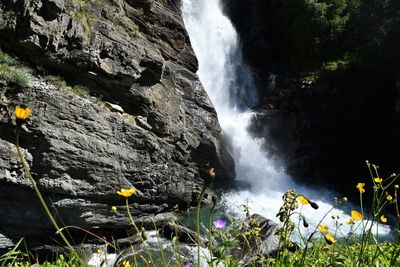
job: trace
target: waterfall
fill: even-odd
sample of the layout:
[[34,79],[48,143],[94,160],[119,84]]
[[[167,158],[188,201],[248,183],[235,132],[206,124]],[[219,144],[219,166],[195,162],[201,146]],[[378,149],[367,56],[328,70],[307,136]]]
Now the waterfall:
[[[250,122],[252,114],[249,108],[258,102],[257,89],[252,78],[250,70],[243,61],[236,32],[230,20],[223,14],[219,0],[182,0],[182,10],[184,21],[190,37],[191,43],[199,61],[198,75],[216,109],[221,127],[232,140],[233,152],[236,168],[237,179],[246,181],[250,184],[250,188],[225,193],[223,200],[229,211],[239,216],[240,205],[246,204],[250,206],[252,212],[261,214],[271,219],[276,220],[275,216],[283,202],[281,198],[284,192],[289,189],[295,189],[299,192],[316,201],[320,207],[317,211],[308,206],[303,207],[302,213],[307,217],[309,224],[315,227],[327,211],[331,209],[334,196],[334,192],[328,192],[325,188],[322,195],[320,189],[314,189],[295,184],[289,176],[285,174],[284,170],[276,167],[273,160],[269,159],[262,150],[262,141],[251,137],[246,129]],[[334,209],[332,214],[338,215],[344,220],[348,220],[349,216],[342,210]],[[335,223],[328,215],[323,223],[334,227]]]

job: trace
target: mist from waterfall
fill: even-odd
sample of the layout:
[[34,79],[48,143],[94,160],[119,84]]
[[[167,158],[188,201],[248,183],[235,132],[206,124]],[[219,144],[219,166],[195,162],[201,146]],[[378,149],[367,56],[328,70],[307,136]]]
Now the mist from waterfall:
[[[258,213],[276,221],[276,214],[283,203],[281,198],[287,189],[295,189],[299,193],[303,194],[316,201],[320,207],[317,211],[312,209],[309,205],[304,207],[302,212],[307,218],[311,226],[316,226],[325,213],[332,208],[334,193],[324,190],[322,195],[321,189],[308,188],[295,184],[282,168],[278,168],[272,159],[268,158],[262,148],[262,140],[255,139],[248,133],[247,128],[250,122],[252,114],[249,109],[256,104],[258,100],[257,89],[254,83],[250,70],[243,61],[239,45],[236,31],[228,18],[223,14],[219,0],[182,0],[182,9],[184,21],[190,37],[191,43],[199,61],[198,75],[216,109],[221,127],[229,137],[232,142],[233,152],[236,168],[237,179],[249,183],[250,188],[227,192],[223,195],[223,202],[229,212],[237,216],[241,215],[241,205],[248,204],[253,213]],[[350,217],[340,210],[334,209],[333,214],[337,215],[345,221]],[[328,216],[323,223],[334,227],[334,221]]]

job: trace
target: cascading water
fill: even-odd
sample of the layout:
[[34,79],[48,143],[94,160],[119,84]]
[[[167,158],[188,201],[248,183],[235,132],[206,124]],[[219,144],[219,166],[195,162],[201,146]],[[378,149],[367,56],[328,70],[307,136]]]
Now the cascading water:
[[[281,197],[285,191],[292,188],[316,201],[320,207],[317,212],[308,206],[304,207],[302,212],[307,218],[310,225],[315,227],[326,212],[332,208],[333,193],[326,191],[321,195],[321,191],[297,185],[285,173],[282,169],[277,168],[273,161],[267,157],[261,148],[262,140],[257,140],[250,136],[246,129],[250,121],[252,115],[248,109],[257,102],[257,90],[252,79],[251,73],[244,63],[238,44],[236,31],[228,18],[223,14],[219,0],[182,0],[182,7],[183,16],[190,38],[191,42],[199,61],[198,75],[204,87],[215,106],[221,126],[232,141],[234,149],[233,154],[236,165],[237,179],[246,181],[250,184],[251,188],[247,190],[239,190],[224,194],[223,200],[228,209],[239,216],[240,205],[248,204],[252,212],[259,213],[273,220],[282,203]],[[350,219],[343,211],[335,209],[331,212],[344,220]],[[323,223],[334,227],[334,221],[328,216]],[[388,228],[382,228],[382,232],[388,232]]]

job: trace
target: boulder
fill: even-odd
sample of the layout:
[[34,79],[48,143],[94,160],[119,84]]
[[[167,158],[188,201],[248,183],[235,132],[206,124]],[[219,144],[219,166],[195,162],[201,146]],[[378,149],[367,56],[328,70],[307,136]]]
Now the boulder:
[[280,239],[276,232],[279,228],[279,226],[271,220],[266,218],[261,215],[257,214],[253,214],[248,218],[244,221],[243,226],[241,230],[243,232],[251,230],[255,227],[259,227],[259,236],[258,240],[249,239],[249,244],[243,239],[240,245],[241,249],[245,254],[245,258],[251,258],[255,256],[263,256],[268,257],[276,255],[278,251],[280,245]]

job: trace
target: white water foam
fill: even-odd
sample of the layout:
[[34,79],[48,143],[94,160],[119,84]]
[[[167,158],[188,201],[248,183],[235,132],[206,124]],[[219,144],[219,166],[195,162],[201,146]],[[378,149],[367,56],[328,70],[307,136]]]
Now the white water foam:
[[[224,193],[223,200],[230,213],[239,216],[243,215],[241,205],[248,204],[252,212],[260,214],[277,221],[276,214],[283,203],[281,197],[287,189],[295,189],[299,193],[303,194],[317,202],[319,206],[318,212],[309,206],[303,207],[302,212],[306,217],[312,229],[318,224],[323,216],[331,209],[335,194],[324,189],[313,189],[295,184],[289,176],[285,174],[284,170],[277,168],[273,161],[267,157],[262,148],[262,141],[252,138],[246,129],[250,122],[252,113],[246,109],[257,103],[257,92],[250,71],[244,63],[242,57],[238,43],[237,34],[231,22],[223,13],[219,0],[182,0],[182,6],[183,18],[190,37],[191,43],[199,61],[198,75],[216,109],[221,126],[231,140],[234,149],[233,154],[236,166],[236,172],[238,179],[246,181],[251,185],[250,189]],[[331,218],[331,214],[339,216],[341,221],[346,221],[350,219],[349,215],[339,209],[335,209],[322,223],[334,229],[336,224]],[[389,234],[390,228],[382,225],[379,229],[380,234]],[[343,226],[343,232],[348,232],[348,226]]]

